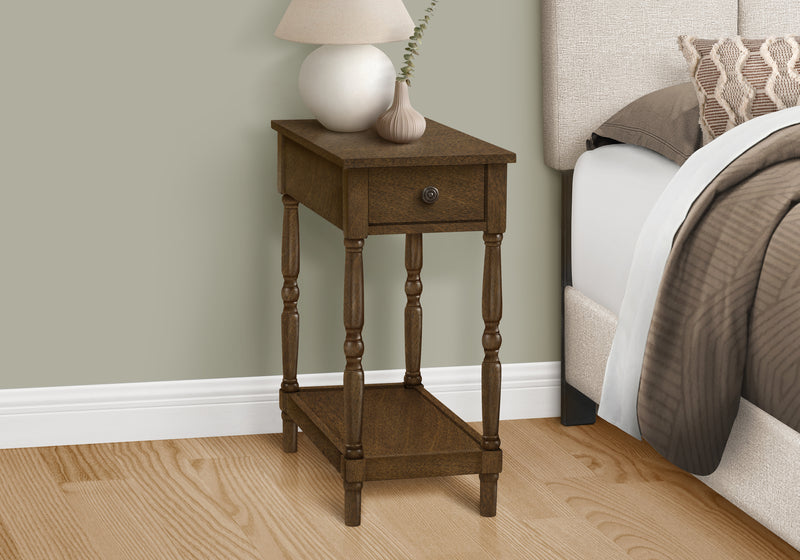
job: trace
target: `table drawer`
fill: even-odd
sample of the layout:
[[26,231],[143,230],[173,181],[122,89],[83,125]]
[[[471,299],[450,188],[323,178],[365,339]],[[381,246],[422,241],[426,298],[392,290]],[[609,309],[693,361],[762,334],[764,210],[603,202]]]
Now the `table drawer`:
[[[430,166],[369,169],[369,205],[368,212],[370,225],[412,223],[483,221],[485,217],[484,165],[464,165],[460,166]],[[436,187],[427,191],[430,202],[423,201],[423,192],[429,187]]]

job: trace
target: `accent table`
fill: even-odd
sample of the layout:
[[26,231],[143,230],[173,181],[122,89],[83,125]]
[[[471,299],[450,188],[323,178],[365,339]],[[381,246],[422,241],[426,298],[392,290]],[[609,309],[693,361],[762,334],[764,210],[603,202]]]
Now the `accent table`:
[[[315,120],[271,121],[278,134],[278,188],[284,203],[282,247],[283,303],[281,321],[283,376],[280,392],[284,452],[296,452],[298,425],[341,475],[345,492],[345,524],[360,525],[362,485],[364,481],[466,474],[480,474],[480,515],[496,515],[497,481],[503,464],[498,433],[501,371],[498,353],[501,343],[498,326],[502,315],[501,245],[506,219],[506,166],[517,159],[513,153],[428,119],[425,136],[413,144],[396,145],[379,138],[373,129],[355,133],[339,133],[326,130]],[[482,312],[485,328],[482,340],[485,355],[482,365],[482,435],[472,428],[424,389],[420,372],[422,310],[420,306],[423,232],[483,231],[485,249]],[[344,313],[346,362],[342,386],[300,388],[297,381],[298,333],[299,203],[343,230],[345,252]],[[365,385],[361,360],[364,348],[361,336],[364,304],[362,250],[368,235],[400,233],[406,236],[405,376],[402,383]]]

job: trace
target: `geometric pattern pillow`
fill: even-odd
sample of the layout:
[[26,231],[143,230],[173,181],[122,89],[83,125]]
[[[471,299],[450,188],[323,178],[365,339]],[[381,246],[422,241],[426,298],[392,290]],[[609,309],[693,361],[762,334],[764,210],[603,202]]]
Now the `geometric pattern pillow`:
[[786,108],[800,105],[800,37],[790,36],[753,40],[737,36],[720,39],[700,39],[682,34],[678,39],[679,46],[688,63],[692,81],[699,101],[700,124],[705,144],[737,125],[758,116]]

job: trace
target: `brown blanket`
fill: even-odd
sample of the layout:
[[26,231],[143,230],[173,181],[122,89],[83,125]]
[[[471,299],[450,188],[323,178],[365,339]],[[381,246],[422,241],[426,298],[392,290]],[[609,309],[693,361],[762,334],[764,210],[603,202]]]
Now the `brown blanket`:
[[643,437],[667,459],[689,471],[703,475],[712,473],[720,462],[742,395],[759,407],[800,432],[800,205],[800,124],[776,132],[740,156],[711,182],[695,203],[676,237],[665,269],[647,341],[638,400],[638,418]]

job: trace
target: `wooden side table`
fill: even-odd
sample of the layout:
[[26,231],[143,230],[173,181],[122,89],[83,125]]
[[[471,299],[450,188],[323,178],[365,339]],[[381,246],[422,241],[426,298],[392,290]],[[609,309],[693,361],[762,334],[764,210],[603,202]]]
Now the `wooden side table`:
[[[400,146],[381,140],[373,130],[345,134],[328,131],[314,120],[272,121],[272,128],[278,132],[278,188],[284,203],[282,250],[283,297],[282,328],[283,376],[280,394],[284,452],[296,452],[298,425],[342,476],[345,490],[345,524],[360,525],[361,493],[363,481],[465,474],[480,474],[480,514],[488,517],[496,514],[497,481],[503,461],[498,437],[501,365],[498,356],[501,340],[498,327],[502,312],[501,269],[501,244],[506,214],[506,164],[515,162],[515,154],[430,120],[425,135],[415,143]],[[482,435],[468,425],[423,388],[420,371],[422,309],[420,305],[423,232],[483,231],[485,250],[482,309],[485,328],[482,340],[485,355],[482,366]],[[346,330],[343,386],[300,388],[297,381],[299,238],[298,207],[300,203],[343,230],[345,250],[344,323]],[[406,234],[405,378],[402,383],[365,386],[362,366],[363,288],[362,248],[369,234]]]

